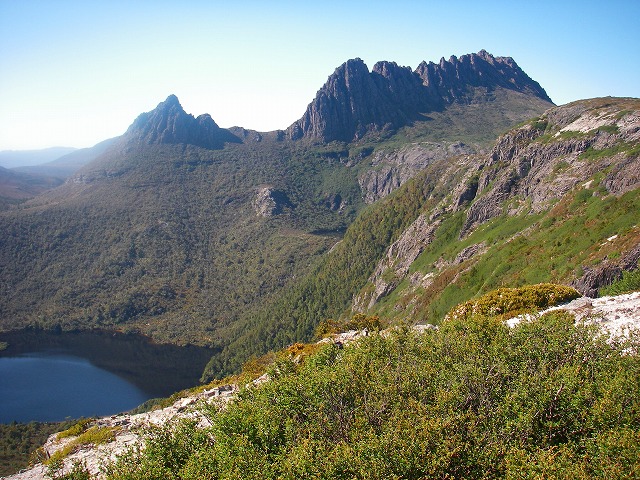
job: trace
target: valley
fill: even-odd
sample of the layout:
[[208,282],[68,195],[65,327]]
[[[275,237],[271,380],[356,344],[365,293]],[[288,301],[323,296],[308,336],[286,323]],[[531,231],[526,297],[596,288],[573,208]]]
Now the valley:
[[[569,286],[589,298],[637,291],[640,254],[640,99],[597,97],[555,107],[544,90],[510,59],[482,52],[419,65],[415,70],[381,61],[370,70],[361,59],[351,59],[333,71],[301,118],[282,130],[259,132],[238,127],[220,128],[210,114],[188,115],[174,94],[136,118],[124,135],[67,155],[54,167],[66,172],[64,184],[32,190],[21,187],[22,196],[0,201],[0,331],[9,336],[37,332],[65,337],[97,333],[139,335],[163,348],[185,348],[200,352],[191,367],[191,379],[216,389],[233,379],[240,389],[251,373],[282,370],[282,379],[266,389],[302,388],[298,372],[314,378],[307,400],[329,410],[333,426],[340,424],[329,389],[312,390],[329,379],[346,379],[359,364],[318,356],[310,366],[281,360],[291,348],[311,349],[326,327],[356,325],[407,333],[417,324],[438,326],[431,337],[445,351],[450,343],[459,356],[450,361],[465,364],[464,336],[455,344],[456,331],[467,328],[446,316],[456,306],[500,288],[552,283]],[[542,441],[535,421],[524,443],[508,453],[493,450],[496,472],[508,471],[510,461],[522,466],[526,455],[541,455],[560,443]],[[478,339],[497,334],[495,350],[517,356],[520,347],[492,317],[471,317],[477,359],[486,353]],[[355,354],[386,373],[378,354],[392,351],[401,358],[405,340],[428,357],[421,339],[400,336],[388,342],[371,340],[372,356],[354,348]],[[296,457],[313,467],[320,459],[290,454],[289,448],[251,437],[249,458],[256,459],[255,445],[283,453],[282,468],[263,463],[281,474]],[[326,448],[332,441],[347,448],[350,423],[313,446],[333,457],[331,468],[340,468],[342,453]],[[565,338],[576,318],[555,312],[548,317],[553,338]],[[253,409],[255,404],[240,402],[217,424],[217,436],[230,431],[219,424],[234,419],[254,431],[242,408]],[[369,415],[364,421],[372,446],[383,437],[392,443],[393,433]],[[597,408],[591,420],[627,440],[638,433],[598,417]],[[625,361],[622,343],[608,347],[599,341],[595,359],[613,347],[615,360],[635,368],[636,356]],[[391,377],[377,378],[357,393],[369,402],[369,387],[380,394]],[[474,417],[462,397],[448,404],[444,386],[433,405],[453,405]],[[412,395],[389,398],[389,402],[421,402],[420,393],[398,380]],[[570,373],[542,379],[561,393]],[[586,453],[566,447],[567,458],[579,458],[585,473],[589,471]],[[546,327],[542,323],[518,328],[542,339]],[[594,448],[606,448],[607,437],[579,437]],[[618,379],[625,396],[637,388],[624,376]],[[143,406],[143,410],[165,409],[175,398]],[[517,406],[535,417],[532,397]],[[126,459],[108,478],[120,478],[129,466]],[[389,421],[411,422],[390,407]],[[239,396],[264,401],[260,389]],[[509,395],[521,395],[520,384],[510,385]],[[106,357],[118,363],[119,352],[107,350]],[[305,440],[292,430],[281,438]],[[505,366],[505,379],[521,378]],[[402,364],[407,378],[412,378],[411,364]],[[198,473],[214,466],[190,465]],[[601,372],[621,371],[607,363]],[[217,460],[235,457],[225,449]],[[166,438],[183,438],[165,430]],[[589,336],[577,326],[582,341]],[[273,415],[289,415],[286,407]]]

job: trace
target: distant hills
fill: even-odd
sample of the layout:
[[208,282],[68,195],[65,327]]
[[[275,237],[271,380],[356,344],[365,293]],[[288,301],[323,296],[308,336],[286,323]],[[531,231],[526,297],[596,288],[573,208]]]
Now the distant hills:
[[[485,51],[411,69],[380,61],[370,72],[361,60],[349,60],[331,75],[303,116],[287,129],[270,132],[220,128],[210,115],[188,115],[173,95],[136,119],[124,135],[108,142],[95,158],[69,177],[63,185],[0,213],[0,328],[110,329],[141,332],[163,342],[208,345],[216,352],[208,368],[210,376],[232,371],[250,355],[310,337],[320,321],[361,312],[383,314],[387,322],[438,321],[449,306],[502,284],[538,281],[586,282],[596,289],[632,265],[637,238],[629,212],[637,211],[638,139],[634,129],[640,110],[637,100],[601,99],[555,108],[542,88],[509,58],[495,57]],[[606,261],[617,273],[597,276]]]
[[0,151],[0,166],[7,168],[38,165],[52,161],[76,150],[75,148],[69,147],[52,147],[50,148],[35,150],[10,150]]
[[14,170],[26,173],[38,175],[45,175],[61,179],[65,179],[74,173],[81,167],[92,161],[102,154],[115,142],[116,138],[101,141],[93,147],[79,149],[75,149],[71,152],[63,155],[45,163],[40,163],[36,165],[23,166],[15,167]]
[[38,194],[62,184],[63,180],[43,175],[33,175],[0,167],[0,210],[7,209],[10,205],[17,204],[29,198],[33,198]]
[[110,139],[101,142],[93,147],[80,149],[61,147],[29,151],[6,151],[0,152],[0,161],[12,168],[0,167],[0,210],[34,197],[39,194],[60,185],[81,167],[95,159],[107,150],[116,139]]

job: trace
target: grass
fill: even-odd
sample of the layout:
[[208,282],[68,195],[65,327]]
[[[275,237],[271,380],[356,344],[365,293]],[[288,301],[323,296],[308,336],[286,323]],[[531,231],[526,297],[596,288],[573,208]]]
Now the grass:
[[637,291],[640,291],[640,267],[632,271],[624,271],[621,278],[610,285],[599,290],[599,296],[607,296],[620,295]]
[[[458,241],[458,233],[464,219],[464,212],[459,212],[446,218],[436,233],[434,241],[413,264],[409,273],[435,273],[434,281],[427,289],[415,288],[405,281],[375,309],[375,314],[395,316],[400,319],[415,308],[416,321],[439,323],[449,310],[460,303],[494,289],[507,286],[512,287],[549,282],[562,284],[572,281],[583,267],[592,267],[603,260],[630,249],[640,241],[640,230],[636,227],[640,201],[636,191],[629,192],[619,197],[603,195],[595,183],[593,188],[577,188],[547,212],[532,215],[502,216],[481,225],[467,238]],[[466,247],[484,242],[487,251],[459,264],[450,264],[439,269],[435,265],[442,260],[450,262]],[[606,241],[616,234],[615,240]],[[400,312],[393,310],[398,305]]]
[[632,157],[640,155],[640,144],[621,142],[609,147],[601,149],[597,149],[591,146],[579,155],[579,159],[593,162],[604,158],[611,157],[618,154],[623,153],[628,157]]
[[114,440],[117,431],[118,431],[117,427],[102,427],[94,426],[89,428],[72,440],[61,449],[57,451],[42,463],[46,465],[55,465],[75,451],[79,447],[85,445],[98,445],[108,443]]

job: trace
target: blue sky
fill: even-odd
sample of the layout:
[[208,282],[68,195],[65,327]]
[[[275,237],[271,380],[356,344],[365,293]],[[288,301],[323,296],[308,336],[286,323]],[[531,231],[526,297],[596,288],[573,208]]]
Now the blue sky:
[[171,93],[177,95],[188,114],[209,113],[222,128],[237,125],[262,131],[285,128],[299,118],[333,70],[349,58],[361,57],[371,69],[375,61],[386,60],[414,68],[423,60],[434,61],[485,49],[496,56],[512,56],[524,71],[541,84],[556,104],[598,96],[640,96],[640,0],[578,1],[406,1],[266,1],[60,0],[0,0],[0,150],[42,148],[56,145],[84,147],[123,133],[139,113],[151,110]]

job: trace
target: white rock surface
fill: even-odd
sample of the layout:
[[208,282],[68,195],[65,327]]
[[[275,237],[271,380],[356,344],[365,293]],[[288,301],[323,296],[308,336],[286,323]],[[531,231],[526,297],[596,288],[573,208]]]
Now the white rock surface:
[[[623,334],[631,328],[640,329],[640,292],[634,292],[629,294],[596,298],[582,297],[560,306],[549,308],[540,314],[556,310],[565,310],[575,314],[576,321],[596,323],[613,335]],[[527,315],[520,315],[506,321],[512,327],[521,321],[525,321],[530,317]]]
[[[88,445],[79,446],[75,451],[65,458],[65,472],[70,471],[75,463],[81,462],[94,478],[102,478],[101,467],[104,463],[114,460],[117,456],[141,441],[145,428],[156,426],[165,425],[175,419],[182,418],[191,418],[196,420],[204,427],[208,421],[195,407],[202,402],[218,402],[223,404],[232,399],[236,391],[236,386],[227,385],[205,390],[192,396],[179,399],[169,407],[135,415],[127,414],[99,418],[91,426],[115,428],[115,440],[98,446]],[[6,480],[42,480],[47,479],[47,468],[40,463],[29,469],[7,477]],[[77,437],[71,437],[59,440],[55,433],[47,441],[43,447],[49,456],[61,449]]]

